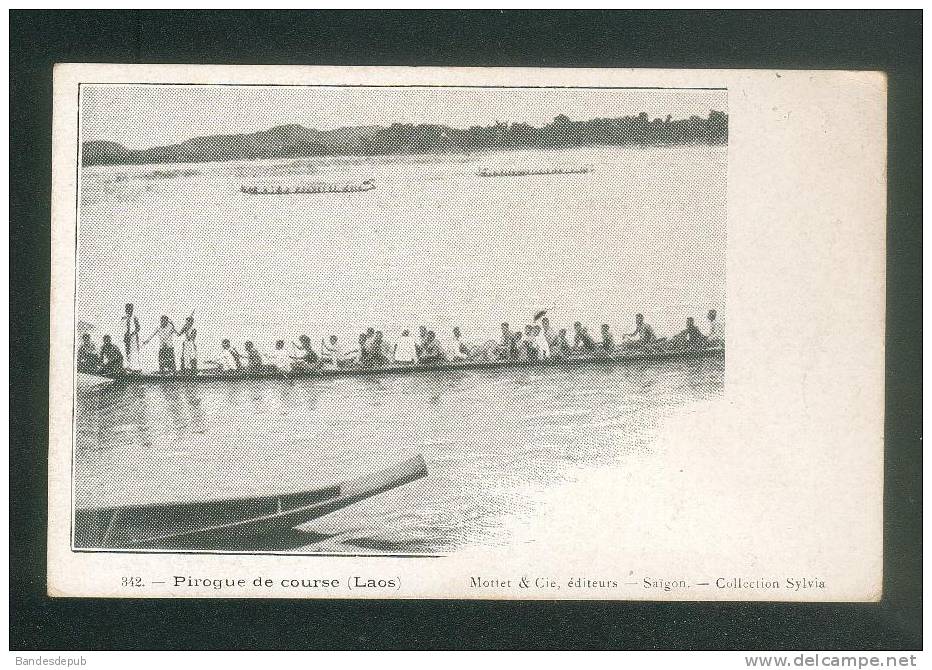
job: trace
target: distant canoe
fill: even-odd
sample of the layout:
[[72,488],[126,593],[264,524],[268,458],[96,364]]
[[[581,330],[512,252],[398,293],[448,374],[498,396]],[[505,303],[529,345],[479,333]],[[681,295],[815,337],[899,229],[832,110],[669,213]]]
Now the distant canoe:
[[419,455],[388,468],[337,484],[299,492],[268,496],[195,502],[126,506],[107,508],[76,508],[74,543],[75,548],[177,548],[222,549],[235,538],[262,536],[289,529],[426,476],[427,470],[423,457]]
[[290,187],[249,186],[241,185],[239,192],[250,195],[285,195],[328,194],[358,193],[370,191],[377,188],[371,179],[357,184],[318,184]]
[[545,175],[560,175],[583,174],[589,173],[593,171],[591,167],[584,167],[580,168],[552,169],[528,170],[500,170],[492,171],[484,169],[476,174],[481,177],[515,177]]

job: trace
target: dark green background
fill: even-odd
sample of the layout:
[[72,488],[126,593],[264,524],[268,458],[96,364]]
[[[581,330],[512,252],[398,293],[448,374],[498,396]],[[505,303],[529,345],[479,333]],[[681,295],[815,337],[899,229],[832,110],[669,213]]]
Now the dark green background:
[[[11,11],[10,16],[11,60],[10,384],[11,648],[16,649],[237,649],[432,648],[791,649],[921,649],[921,87],[921,12],[365,12]],[[54,62],[296,64],[857,69],[885,70],[889,75],[889,202],[888,227],[885,550],[884,600],[879,604],[702,604],[394,601],[56,600],[44,596],[49,312],[51,125],[51,70]],[[774,338],[805,332],[795,324],[773,324]],[[848,325],[838,323],[839,338]]]

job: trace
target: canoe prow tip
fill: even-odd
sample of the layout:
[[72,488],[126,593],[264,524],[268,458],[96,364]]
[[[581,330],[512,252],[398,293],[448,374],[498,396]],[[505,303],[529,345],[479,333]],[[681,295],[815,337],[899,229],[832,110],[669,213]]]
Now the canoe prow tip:
[[421,478],[427,476],[428,472],[425,459],[421,453],[410,459],[411,463],[415,466],[417,474],[417,478]]

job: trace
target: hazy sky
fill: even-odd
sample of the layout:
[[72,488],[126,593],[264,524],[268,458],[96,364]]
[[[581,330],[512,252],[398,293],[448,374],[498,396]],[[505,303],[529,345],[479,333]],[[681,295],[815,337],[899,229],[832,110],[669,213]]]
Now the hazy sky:
[[652,117],[706,115],[711,110],[727,111],[727,92],[716,90],[502,89],[344,88],[223,86],[193,86],[83,85],[81,91],[82,140],[112,140],[133,149],[176,143],[201,135],[247,133],[293,123],[323,130],[356,125],[387,125],[393,123],[436,123],[456,127],[491,124],[497,120],[541,125],[562,113],[577,121],[598,117],[615,117],[646,112]]

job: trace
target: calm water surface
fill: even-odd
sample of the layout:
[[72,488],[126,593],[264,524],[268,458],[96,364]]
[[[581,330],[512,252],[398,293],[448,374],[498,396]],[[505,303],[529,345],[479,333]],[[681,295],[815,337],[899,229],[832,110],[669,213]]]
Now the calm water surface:
[[534,513],[536,495],[588,468],[636,468],[651,456],[652,437],[672,411],[696,409],[723,390],[723,360],[705,359],[660,366],[642,364],[536,370],[465,371],[447,375],[421,374],[403,377],[213,383],[105,389],[79,395],[77,417],[76,496],[79,506],[204,499],[299,490],[351,477],[421,453],[427,461],[429,477],[316,521],[301,531],[272,540],[273,548],[318,551],[447,552],[463,546],[505,544],[514,520]]
[[[275,339],[336,334],[346,342],[370,324],[392,336],[423,323],[442,333],[459,324],[474,343],[496,337],[500,321],[523,324],[537,308],[549,308],[556,327],[608,321],[618,333],[629,329],[633,312],[642,311],[662,335],[680,328],[686,316],[724,307],[726,148],[680,148],[525,151],[477,156],[354,158],[176,166],[97,167],[82,171],[77,317],[96,325],[95,338],[118,331],[123,302],[136,302],[146,336],[163,312],[179,321],[196,308],[202,360],[214,356],[222,337],[253,340],[266,352]],[[723,361],[701,360],[667,365],[619,365],[570,369],[471,371],[450,375],[251,382],[100,390],[79,395],[76,411],[75,494],[79,506],[194,500],[299,490],[352,477],[422,452],[430,476],[271,540],[277,548],[310,551],[441,552],[508,541],[510,521],[534,514],[536,494],[589,468],[636,468],[651,456],[653,436],[674,411],[700,411],[705,401],[722,393]],[[265,180],[290,185],[312,181],[357,181],[374,178],[379,188],[364,194],[264,197],[239,194],[239,184]],[[589,175],[479,179],[478,168],[575,166],[593,165]],[[144,351],[144,368],[155,368],[155,346]]]

